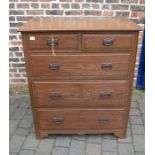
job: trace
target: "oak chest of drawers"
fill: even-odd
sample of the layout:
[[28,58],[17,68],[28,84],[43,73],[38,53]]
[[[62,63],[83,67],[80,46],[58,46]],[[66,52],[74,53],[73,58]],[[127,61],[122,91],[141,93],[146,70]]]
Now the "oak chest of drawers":
[[23,44],[31,98],[32,108],[36,134],[37,138],[42,138],[48,136],[48,134],[91,134],[112,133],[119,137],[124,137],[126,133],[130,103],[134,70],[138,38],[139,26],[125,18],[116,18],[76,17],[72,18],[64,17],[45,17],[43,18],[35,18],[23,26],[19,31],[22,32]]

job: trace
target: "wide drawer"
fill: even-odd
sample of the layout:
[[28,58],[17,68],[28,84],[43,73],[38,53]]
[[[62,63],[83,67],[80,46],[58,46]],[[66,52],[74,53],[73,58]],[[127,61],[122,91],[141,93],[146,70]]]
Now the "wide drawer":
[[55,51],[57,51],[61,50],[61,52],[66,49],[69,50],[78,49],[79,43],[79,38],[78,33],[73,34],[67,33],[49,34],[45,34],[39,33],[41,34],[37,33],[39,34],[34,34],[28,35],[28,49],[32,49],[30,50],[38,49],[34,51],[37,52],[40,50],[44,50],[43,49],[47,50],[52,51],[52,46]]
[[35,111],[35,115],[37,118],[37,125],[39,129],[54,130],[61,130],[68,129],[66,130],[75,129],[119,129],[123,128],[123,124],[125,116],[125,110],[123,109],[36,109]]
[[61,55],[53,56],[46,54],[40,54],[38,55],[32,54],[30,59],[31,63],[32,76],[39,77],[47,77],[47,76],[51,78],[57,79],[65,77],[70,78],[76,78],[84,76],[86,77],[90,76],[99,78],[100,79],[123,79],[128,78],[129,74],[129,67],[130,55],[128,54],[113,54],[93,55]]
[[81,81],[67,82],[61,82],[57,81],[53,82],[37,82],[33,82],[33,87],[35,98],[34,106],[37,107],[98,107],[103,107],[107,106],[108,107],[127,106],[128,92],[128,81],[120,80],[122,81],[114,81],[110,80],[111,81],[87,81],[79,82]]
[[112,50],[121,50],[119,49],[126,50],[133,49],[134,41],[134,35],[132,34],[122,34],[104,33],[95,34],[89,33],[87,33],[82,35],[82,49],[91,50],[107,50],[105,51]]

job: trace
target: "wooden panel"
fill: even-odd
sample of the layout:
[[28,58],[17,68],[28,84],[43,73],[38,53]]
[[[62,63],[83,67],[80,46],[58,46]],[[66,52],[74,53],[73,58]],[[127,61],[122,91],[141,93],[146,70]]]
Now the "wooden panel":
[[129,20],[125,17],[64,17],[40,17],[38,18],[34,18],[29,22],[25,24],[21,27],[19,31],[27,32],[27,31],[31,32],[42,31],[48,31],[46,32],[55,31],[65,31],[63,30],[71,31],[75,30],[76,31],[102,31],[100,30],[109,31],[139,31],[140,29],[140,28],[137,24],[130,20]]
[[[31,65],[32,75],[37,77],[42,76],[48,76],[52,78],[53,76],[60,77],[66,76],[70,79],[70,76],[86,76],[86,77],[90,76],[94,76],[99,77],[103,79],[127,79],[128,77],[129,72],[129,67],[130,55],[128,54],[114,54],[94,55],[67,55],[69,56],[61,55],[53,56],[46,54],[47,55],[42,54],[38,55],[32,54],[31,57]],[[49,66],[50,64],[55,65],[59,65],[57,69],[50,69]],[[106,68],[106,64],[107,65],[109,64],[112,66],[110,68]],[[104,67],[105,64],[105,69]]]
[[[39,33],[35,34],[31,34],[27,36],[28,42],[28,49],[40,49],[38,50],[45,49],[49,49],[47,50],[52,51],[52,46],[48,44],[48,40],[52,40],[53,39],[57,41],[57,45],[55,45],[53,46],[55,51],[57,51],[63,49],[63,50],[66,49],[78,49],[78,45],[79,45],[78,41],[79,37],[78,39],[78,33],[73,34],[65,33],[58,34],[54,33],[48,34],[42,33]],[[35,52],[37,52],[36,50]]]
[[134,36],[131,34],[121,34],[105,33],[102,32],[98,34],[88,33],[86,33],[82,35],[82,48],[88,50],[88,49],[91,50],[95,50],[93,49],[100,50],[109,50],[114,49],[112,50],[124,49],[122,50],[132,49],[133,47]]
[[123,128],[123,122],[125,111],[124,109],[37,109],[36,108],[35,113],[38,119],[37,125],[39,129],[45,129],[60,130],[69,129],[67,130],[74,129],[119,129]]
[[33,86],[35,97],[35,107],[87,107],[103,107],[107,106],[112,107],[123,106],[127,106],[128,82],[129,81],[90,81],[92,82],[85,81],[81,82],[77,81],[73,82],[60,82],[62,81],[53,82],[43,81],[45,82],[38,81],[40,82],[33,82]]

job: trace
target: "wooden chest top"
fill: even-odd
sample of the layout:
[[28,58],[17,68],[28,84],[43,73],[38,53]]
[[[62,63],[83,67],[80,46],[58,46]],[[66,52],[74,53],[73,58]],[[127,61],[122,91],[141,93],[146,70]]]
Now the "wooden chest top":
[[23,25],[18,31],[25,32],[29,31],[27,32],[48,31],[103,31],[101,30],[108,31],[139,31],[140,29],[140,27],[135,23],[128,19],[124,17],[38,17],[34,18],[29,22]]

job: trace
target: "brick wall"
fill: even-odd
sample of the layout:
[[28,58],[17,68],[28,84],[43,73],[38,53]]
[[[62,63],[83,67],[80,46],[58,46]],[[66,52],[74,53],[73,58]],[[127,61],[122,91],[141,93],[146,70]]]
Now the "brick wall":
[[[144,18],[145,0],[9,0],[9,12],[10,30],[9,41],[10,39],[9,50],[9,55],[10,77],[10,84],[16,84],[20,85],[23,84],[27,84],[27,77],[25,69],[25,63],[23,55],[23,51],[21,38],[21,34],[17,33],[17,29],[21,26],[26,22],[35,16],[124,16],[128,17],[138,24],[143,28],[144,26]],[[137,59],[136,66],[138,65],[142,36],[142,32],[140,32],[139,39],[139,47],[137,55]],[[137,73],[137,66],[135,70],[135,79]]]

